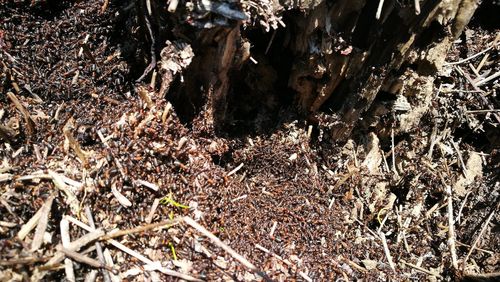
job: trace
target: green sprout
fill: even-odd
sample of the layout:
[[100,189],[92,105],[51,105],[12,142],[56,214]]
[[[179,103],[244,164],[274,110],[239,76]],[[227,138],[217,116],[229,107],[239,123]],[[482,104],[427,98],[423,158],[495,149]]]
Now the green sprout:
[[170,242],[169,241],[168,245],[170,248],[172,254],[173,260],[177,260],[177,257],[175,249],[172,243]]
[[173,200],[172,195],[172,193],[169,193],[169,194],[161,199],[160,198],[160,203],[164,205],[170,204],[171,205],[175,207],[181,208],[184,209],[189,209],[189,207],[185,205],[179,203]]

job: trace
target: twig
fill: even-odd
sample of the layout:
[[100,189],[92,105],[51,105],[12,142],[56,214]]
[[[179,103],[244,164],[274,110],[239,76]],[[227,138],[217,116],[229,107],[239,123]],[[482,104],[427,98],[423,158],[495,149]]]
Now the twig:
[[392,162],[392,168],[393,172],[397,177],[397,173],[395,159],[395,147],[394,134],[394,130],[392,127],[391,132],[391,144]]
[[347,258],[343,257],[342,256],[342,260],[348,263],[349,265],[357,270],[362,273],[366,273],[367,271],[367,269],[366,268],[361,266],[353,261]]
[[[76,240],[69,243],[66,248],[67,249],[71,250],[76,251],[80,250],[81,248],[96,240],[104,235],[104,231],[100,230],[101,229],[96,229],[91,232],[84,235]],[[57,252],[54,256],[47,264],[48,265],[52,265],[58,263],[60,263],[64,258],[64,254],[61,252]]]
[[472,110],[466,111],[466,113],[471,114],[487,113],[494,112],[500,112],[500,109],[486,109],[484,110]]
[[159,189],[159,187],[155,184],[144,180],[138,179],[139,180],[135,180],[135,182],[137,185],[141,185],[146,187],[154,191],[158,191]]
[[467,58],[454,62],[444,63],[443,66],[447,66],[461,64],[473,59],[487,52],[497,45],[498,44],[493,44],[493,45],[480,52],[477,53]]
[[178,0],[170,0],[169,3],[168,8],[168,12],[173,13],[176,11],[178,4]]
[[457,216],[457,220],[456,220],[460,226],[461,219],[461,216],[463,208],[464,208],[465,204],[467,201],[468,197],[471,193],[471,191],[468,191],[465,196],[464,200],[463,200],[461,205]]
[[458,266],[456,250],[455,241],[454,221],[453,214],[453,199],[451,187],[450,185],[447,185],[441,173],[438,173],[439,176],[443,185],[445,186],[446,192],[448,199],[447,203],[448,225],[448,244],[450,251],[452,260],[452,264],[455,270],[458,270]]
[[332,196],[331,200],[330,198],[330,202],[328,208],[329,209],[331,209],[332,208],[335,201],[335,197]]
[[61,191],[65,194],[67,198],[67,202],[69,205],[71,209],[74,214],[78,214],[80,209],[79,201],[78,200],[75,195],[71,190],[65,183],[63,177],[54,171],[53,171],[49,169],[48,173],[52,178],[52,180],[57,189]]
[[245,258],[237,253],[230,247],[224,243],[218,238],[202,226],[186,215],[185,217],[183,217],[184,222],[194,228],[201,233],[207,237],[216,245],[221,248],[238,261],[253,272],[257,274],[267,281],[273,281],[263,272],[262,272],[254,265]]
[[150,0],[146,0],[146,6],[148,13],[149,16],[153,15],[152,14],[151,2]]
[[432,276],[434,276],[440,279],[442,279],[442,276],[441,276],[437,273],[430,271],[421,267],[407,262],[403,260],[401,260],[402,263],[421,272],[428,274]]
[[85,278],[84,282],[94,282],[96,280],[98,272],[94,269],[92,270],[88,273],[87,274],[85,277]]
[[240,165],[239,165],[227,174],[226,176],[230,176],[234,174],[240,170],[244,165],[242,162]]
[[[97,253],[97,256],[101,264],[105,265],[105,260],[101,244],[98,242],[96,242],[95,245]],[[91,228],[95,229],[96,228],[92,213],[88,205],[85,208],[85,213],[89,224]],[[111,282],[110,276],[108,272],[104,269],[102,271],[103,277],[105,282]]]
[[62,252],[63,253],[68,257],[69,257],[74,260],[88,265],[97,268],[103,268],[109,271],[116,275],[118,274],[118,271],[94,259],[85,256],[75,251],[59,246],[57,250]]
[[479,88],[474,81],[469,75],[468,73],[463,70],[460,66],[455,66],[455,68],[459,74],[463,76],[471,85],[474,89],[474,90],[479,91],[482,93],[485,92]]
[[[104,248],[103,254],[106,265],[107,265],[113,268],[115,267],[115,265],[109,249],[107,247],[105,250]],[[120,282],[121,280],[119,276],[118,275],[114,275],[112,272],[108,272],[111,280],[113,282]]]
[[156,198],[154,201],[150,211],[148,215],[145,220],[146,223],[150,224],[152,221],[155,213],[160,201],[160,199]]
[[[158,262],[154,262],[148,258],[139,253],[112,239],[108,239],[107,242],[124,252],[136,258],[147,265],[144,267],[149,269],[147,270],[156,270],[168,275],[180,278],[189,281],[203,281],[201,280],[190,276],[164,267]],[[69,216],[65,216],[69,221],[88,231],[94,230],[89,226],[74,218]],[[104,234],[99,237],[103,238]]]
[[420,4],[420,0],[414,0],[415,10],[415,14],[418,15],[419,15],[421,11]]
[[277,221],[274,221],[269,234],[269,237],[273,238],[275,230],[276,230],[278,223]]
[[494,79],[495,79],[500,76],[500,71],[499,71],[495,73],[494,74],[489,76],[482,80],[476,83],[476,86],[480,86]]
[[464,281],[498,281],[500,278],[500,272],[492,272],[494,273],[475,274],[471,274],[469,273],[464,275]]
[[47,228],[50,210],[52,205],[52,203],[55,197],[55,194],[51,194],[44,204],[41,209],[41,213],[38,222],[34,237],[31,246],[31,251],[33,252],[39,249],[43,243],[43,239],[45,232]]
[[[486,106],[490,109],[494,109],[492,105],[488,102],[487,98],[483,95],[480,94],[483,93],[484,93],[474,82],[467,73],[466,73],[458,66],[454,67],[456,68],[457,72],[465,77],[467,81],[471,84],[474,89],[475,90],[479,92],[479,98],[481,99],[485,106]],[[500,122],[500,117],[498,114],[494,113],[493,114],[498,122]]]
[[[472,245],[463,262],[462,268],[465,269],[465,266],[472,252],[473,252],[477,245],[483,234],[487,228],[489,224],[495,213],[495,209],[494,209],[489,216],[483,226],[479,234],[474,241]],[[500,205],[500,204],[497,204],[497,208]]]
[[[487,53],[483,58],[476,69],[477,69],[478,73],[480,71],[486,62],[489,56],[489,53]],[[500,32],[495,38],[493,42],[492,46],[495,46],[500,39]]]
[[24,239],[29,233],[33,228],[35,228],[42,214],[43,206],[30,218],[30,219],[28,222],[23,225],[17,235],[17,238],[20,240],[24,240]]
[[73,126],[73,118],[71,118],[66,124],[63,128],[63,133],[67,140],[68,140],[69,146],[76,154],[78,158],[82,161],[82,162],[85,167],[88,163],[88,159],[87,157],[88,153],[83,150],[78,142],[74,137],[71,131],[71,129]]
[[[482,252],[486,253],[490,255],[492,255],[495,253],[492,251],[483,249],[476,246],[475,249]],[[459,242],[461,241],[456,241],[457,245],[458,245],[469,248],[470,250],[471,246],[470,245]]]
[[384,2],[384,0],[379,0],[379,4],[377,8],[376,15],[376,19],[379,20],[381,15],[382,10]]
[[[63,218],[60,223],[60,229],[62,245],[64,247],[70,246],[69,245],[71,241],[69,233],[69,222],[68,220]],[[66,258],[64,261],[66,278],[67,280],[72,282],[76,281],[72,259]]]
[[[65,259],[65,254],[59,251],[57,251],[53,257],[45,264],[41,267],[35,270],[32,276],[32,281],[38,281],[42,280],[47,273],[47,269],[51,268],[55,265],[60,263]],[[88,233],[74,241],[73,241],[68,245],[67,249],[74,250],[72,251],[77,251],[84,246],[96,240],[104,235],[104,231],[98,229]]]
[[481,76],[475,67],[470,63],[468,64],[469,66],[476,76],[476,80],[480,78],[481,78]]
[[9,173],[0,173],[0,182],[4,182],[9,181],[11,180],[13,175]]
[[387,244],[386,238],[384,233],[380,232],[379,235],[379,236],[381,240],[383,245],[384,251],[386,258],[388,261],[390,267],[394,272],[395,270],[395,266],[393,262],[392,255],[391,257],[390,251]]
[[149,92],[146,88],[141,86],[142,87],[137,87],[136,91],[139,95],[139,96],[145,103],[148,109],[152,109],[154,106],[155,105],[148,92]]
[[45,262],[49,260],[51,258],[49,257],[28,257],[26,258],[21,258],[9,260],[0,260],[0,266],[4,266],[23,265],[29,265],[40,262]]
[[[36,179],[44,179],[53,180],[53,176],[49,174],[41,173],[36,173],[38,172],[31,174],[22,176],[18,178],[16,178],[16,181],[28,181]],[[83,185],[82,183],[69,178],[63,175],[59,175],[64,183],[74,187],[78,189],[79,189],[84,186]]]
[[138,233],[157,228],[164,227],[168,228],[173,226],[181,222],[181,219],[174,219],[172,220],[168,220],[157,223],[149,224],[146,225],[124,230],[116,231],[107,234],[103,236],[100,240],[106,240],[131,234]]
[[465,177],[467,178],[468,177],[467,173],[467,169],[463,159],[462,155],[458,146],[453,140],[450,140],[450,142],[452,146],[456,152],[461,166],[462,166],[462,172],[464,176]]
[[132,206],[132,202],[117,190],[116,185],[116,183],[112,183],[111,186],[111,191],[112,193],[121,205],[125,207],[129,207]]
[[359,219],[355,218],[354,219],[355,221],[362,226],[370,233],[376,238],[380,238],[380,233],[378,234],[372,230],[362,222]]
[[[378,229],[377,232],[380,234],[384,225],[385,225],[386,220],[387,220],[390,213],[390,211],[388,211],[385,216],[383,220],[382,220]],[[396,206],[396,210],[397,212],[397,208]],[[381,212],[383,209],[385,208],[381,209]],[[399,217],[399,214],[398,215]]]
[[240,196],[230,200],[232,201],[230,202],[234,202],[245,199],[249,196],[246,194],[241,196]]
[[390,173],[390,169],[388,164],[387,161],[385,154],[385,153],[381,148],[380,151],[384,165],[383,167],[384,167],[387,173]]
[[107,8],[109,4],[109,0],[104,0],[104,2],[101,8],[101,13],[104,13]]
[[276,29],[272,31],[274,32],[273,33],[269,41],[265,51],[265,55],[267,55],[270,48],[276,35],[277,31]]

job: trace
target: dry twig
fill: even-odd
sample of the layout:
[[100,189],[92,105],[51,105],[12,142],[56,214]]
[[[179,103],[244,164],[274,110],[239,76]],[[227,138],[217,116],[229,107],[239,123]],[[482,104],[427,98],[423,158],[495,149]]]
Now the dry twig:
[[[98,258],[101,264],[105,265],[106,264],[101,244],[98,242],[96,242],[95,245],[97,253]],[[88,220],[88,222],[91,228],[96,229],[96,228],[92,213],[89,207],[87,205],[85,208],[85,213]],[[103,276],[105,282],[109,282],[111,281],[110,276],[105,267],[102,271]]]
[[39,249],[43,243],[43,239],[45,232],[47,228],[50,210],[53,201],[55,197],[55,194],[52,194],[46,201],[40,210],[42,210],[41,211],[34,237],[31,246],[31,251],[33,252]]
[[117,270],[102,263],[94,259],[85,256],[77,252],[60,246],[60,247],[57,248],[57,250],[62,252],[63,253],[68,257],[76,261],[86,264],[95,268],[103,268],[109,271],[116,275],[118,272]]
[[[483,226],[480,232],[474,241],[462,264],[462,268],[465,269],[466,264],[472,252],[473,252],[481,238],[488,226],[495,213],[495,211],[496,209],[494,209],[489,216]],[[499,208],[498,207],[500,204],[497,204],[497,208]]]
[[[61,240],[62,242],[63,247],[68,247],[71,241],[70,239],[69,230],[69,224],[68,220],[63,218],[60,223]],[[64,260],[66,279],[69,281],[76,281],[72,260],[68,258],[64,259]]]
[[453,211],[453,199],[451,187],[450,185],[447,185],[442,175],[439,172],[439,176],[443,185],[445,186],[446,192],[448,199],[447,204],[448,226],[448,245],[450,250],[452,262],[452,264],[455,270],[459,269],[458,268],[457,256],[456,252],[455,239],[454,222]]
[[201,233],[207,237],[216,245],[221,248],[253,272],[260,276],[267,281],[273,281],[263,272],[262,272],[254,265],[245,258],[236,252],[230,247],[224,243],[217,237],[202,226],[196,222],[191,218],[187,216],[183,217],[184,222],[194,228]]
[[20,111],[24,118],[26,125],[27,130],[27,134],[28,136],[32,136],[36,131],[36,125],[28,111],[26,109],[12,92],[8,92],[7,95],[8,97],[18,110]]
[[441,276],[437,273],[430,271],[421,267],[407,262],[403,260],[401,260],[402,263],[421,272],[431,275],[440,279],[442,279],[442,276]]
[[384,250],[385,255],[388,261],[390,267],[394,272],[395,270],[395,266],[387,244],[386,238],[384,233],[380,232],[379,235],[380,238],[382,242]]

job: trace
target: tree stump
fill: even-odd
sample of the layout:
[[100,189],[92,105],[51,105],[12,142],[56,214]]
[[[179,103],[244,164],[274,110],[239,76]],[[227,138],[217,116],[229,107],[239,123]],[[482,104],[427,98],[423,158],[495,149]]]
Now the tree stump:
[[[188,120],[202,117],[213,131],[221,131],[228,125],[236,123],[241,115],[254,120],[265,119],[265,113],[274,113],[282,101],[292,101],[298,111],[313,119],[321,115],[328,117],[327,125],[334,140],[346,140],[355,127],[369,128],[376,126],[379,117],[390,112],[398,112],[396,131],[410,131],[429,106],[431,96],[435,91],[432,76],[442,68],[447,50],[458,37],[471,18],[478,4],[475,0],[447,1],[426,0],[413,2],[396,0],[386,1],[347,0],[329,1],[314,0],[298,1],[280,1],[256,0],[226,1],[194,0],[188,2],[148,0],[141,4],[140,14],[151,19],[152,30],[150,34],[158,50],[165,48],[158,63],[162,76],[162,85],[160,93],[172,101],[177,111]],[[188,63],[172,64],[179,48],[171,48],[172,42],[179,46],[189,46],[194,54]]]

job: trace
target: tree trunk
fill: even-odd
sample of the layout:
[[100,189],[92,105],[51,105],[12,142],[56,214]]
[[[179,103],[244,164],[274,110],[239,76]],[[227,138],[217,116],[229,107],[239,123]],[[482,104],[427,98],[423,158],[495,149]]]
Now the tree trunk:
[[[390,113],[398,115],[396,131],[407,131],[414,127],[429,105],[434,89],[433,76],[443,65],[446,53],[452,43],[461,33],[477,8],[477,1],[471,0],[442,1],[432,0],[420,1],[416,7],[414,2],[394,0],[379,1],[353,0],[323,1],[319,0],[268,2],[264,0],[243,0],[239,3],[202,0],[195,2],[178,2],[172,0],[167,4],[160,0],[150,1],[156,9],[140,12],[147,15],[150,11],[154,29],[152,37],[169,39],[158,64],[163,79],[160,93],[172,101],[178,113],[188,121],[197,118],[204,118],[212,131],[220,131],[246,118],[257,123],[276,112],[280,104],[292,101],[298,111],[317,121],[326,123],[334,140],[345,140],[356,126],[367,128],[377,126],[380,116]],[[179,58],[179,50],[185,50],[186,46],[192,49],[193,55]]]

